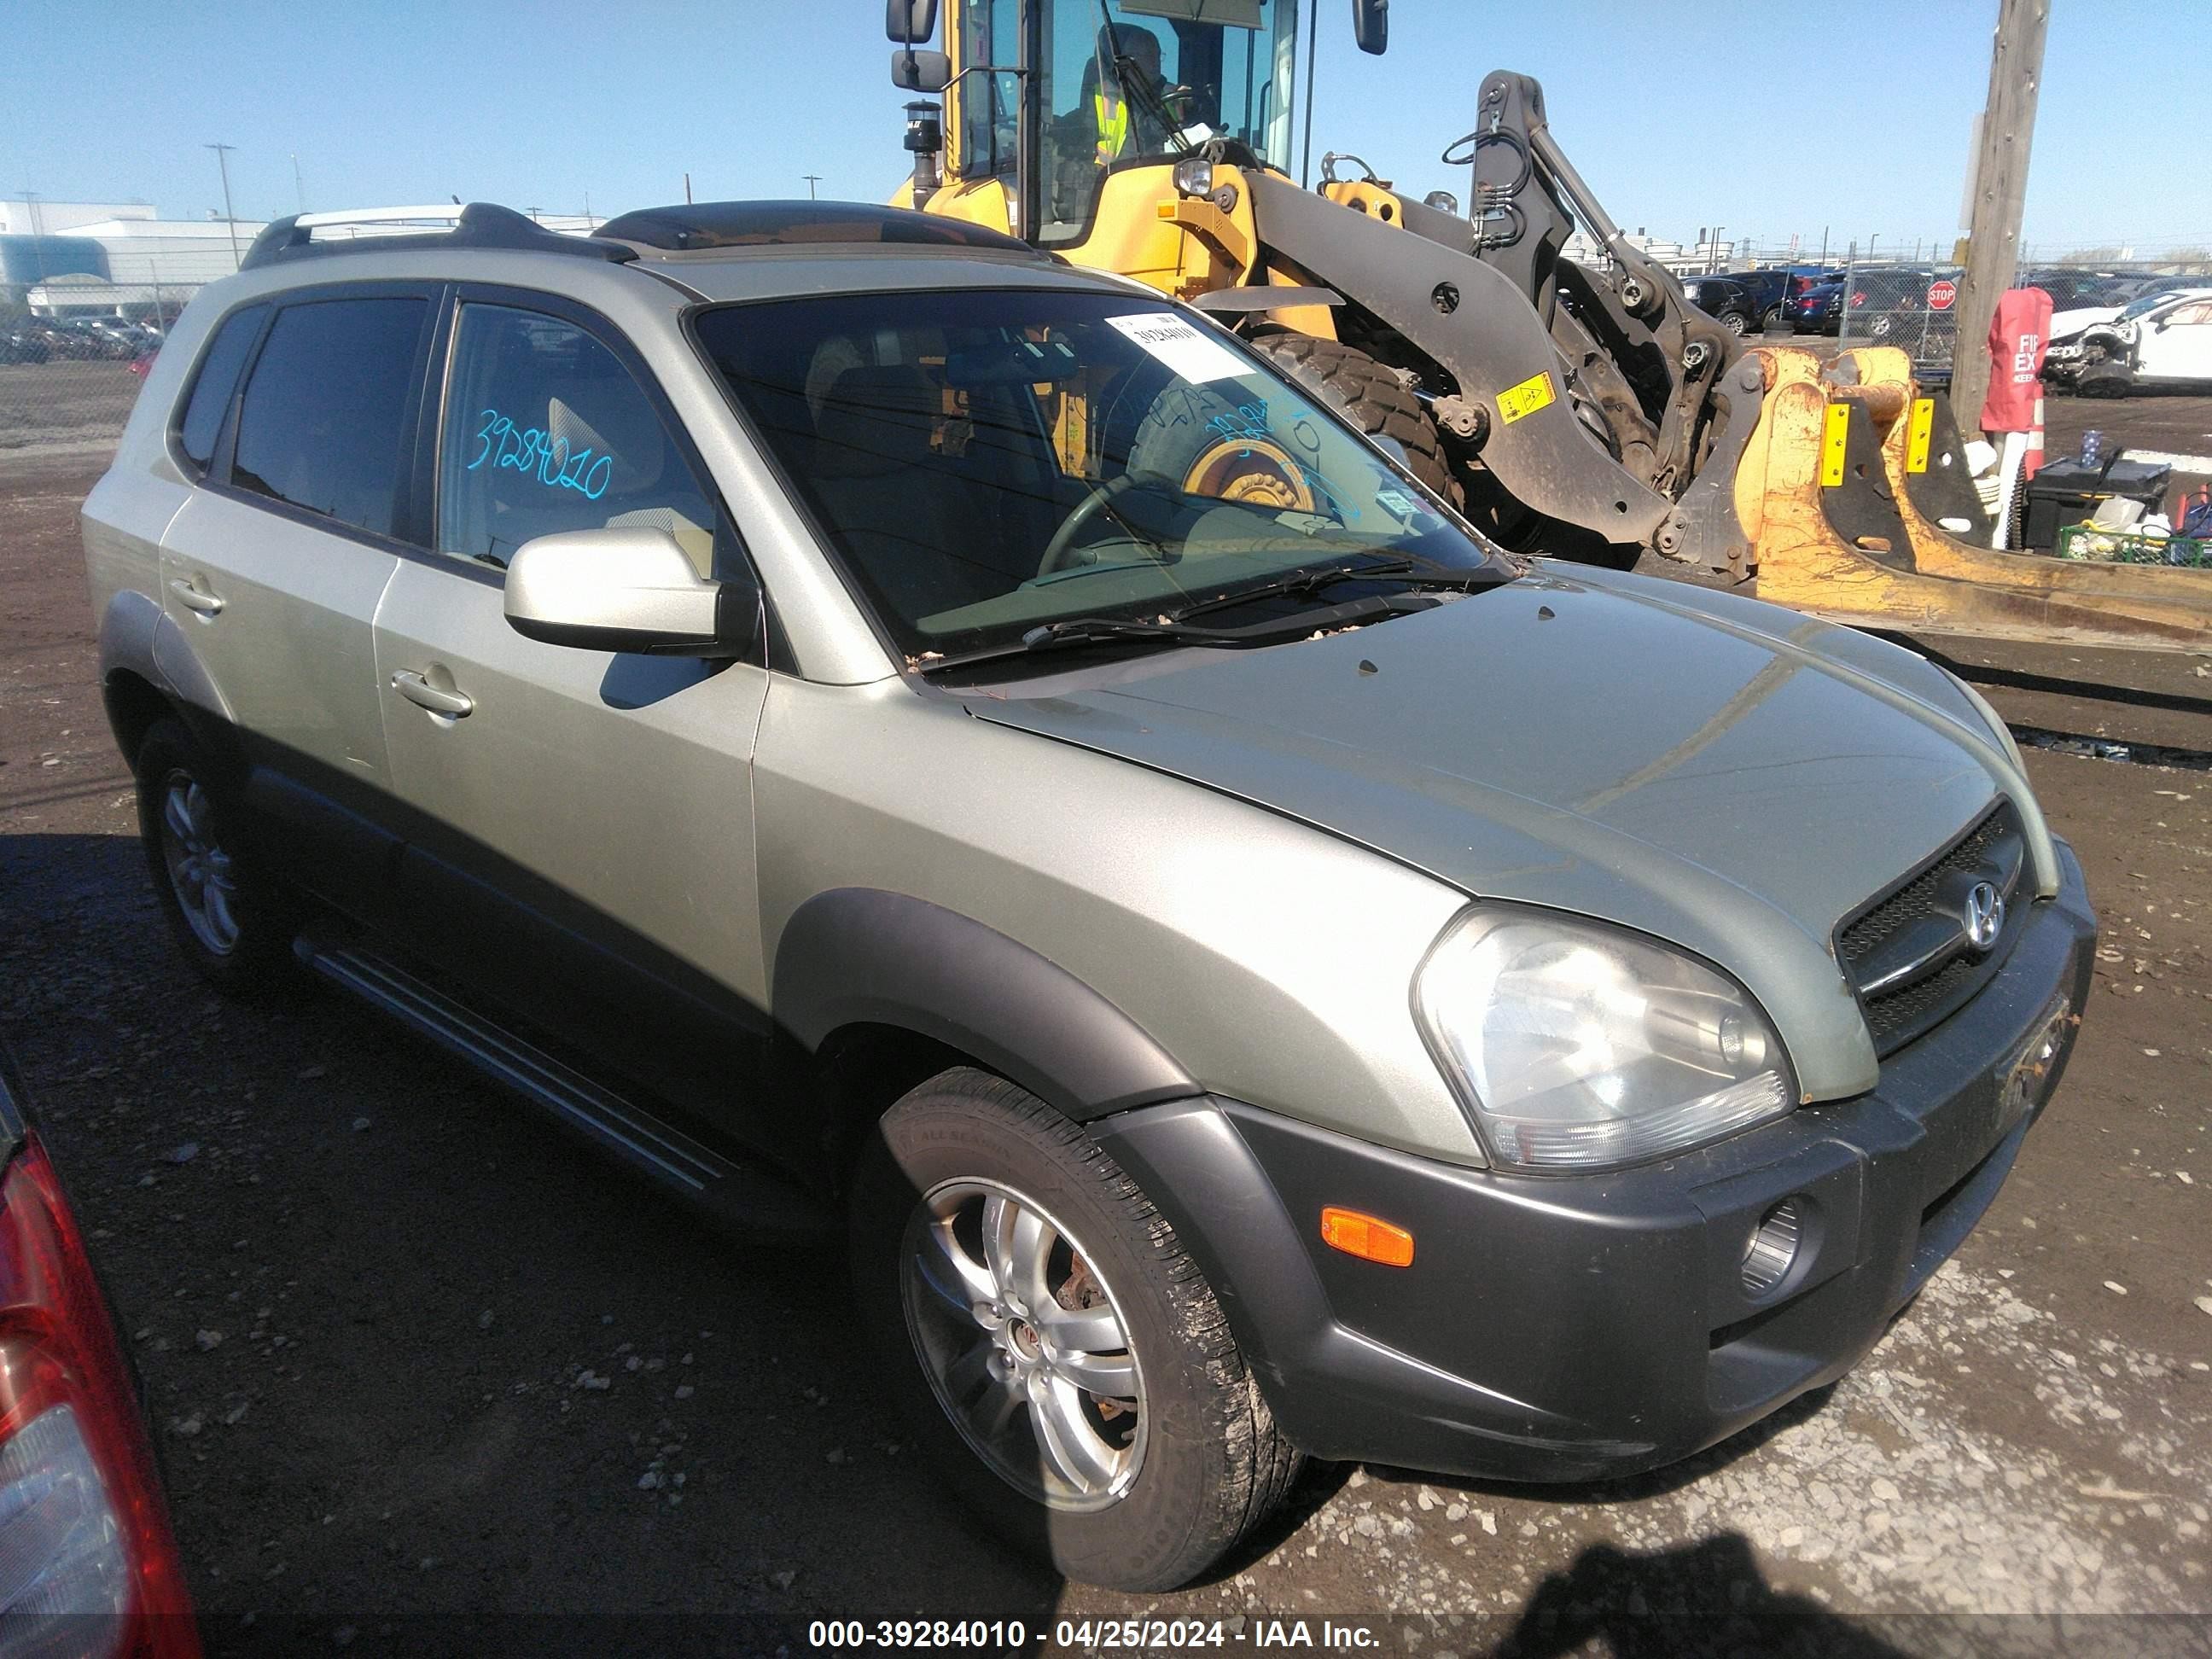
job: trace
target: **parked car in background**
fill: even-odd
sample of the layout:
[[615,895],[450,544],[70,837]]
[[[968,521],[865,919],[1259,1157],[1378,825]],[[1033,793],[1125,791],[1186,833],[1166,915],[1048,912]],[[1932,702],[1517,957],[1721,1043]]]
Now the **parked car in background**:
[[191,1659],[200,1649],[148,1425],[115,1325],[63,1185],[27,1109],[20,1075],[0,1047],[0,1654],[128,1655],[144,1659]]
[[2045,376],[2052,386],[2087,396],[2120,396],[2141,388],[2201,386],[2212,381],[2212,283],[2176,292],[2148,295],[2127,305],[2111,320],[2094,323],[2061,337],[2054,327],[2052,342],[2046,351]]
[[81,517],[108,715],[137,776],[148,873],[185,961],[226,989],[311,968],[451,1048],[696,1201],[854,1267],[842,1341],[864,1344],[913,1443],[988,1520],[1071,1577],[1151,1592],[1188,1583],[1267,1516],[1308,1454],[1502,1480],[1585,1482],[1678,1461],[1843,1375],[1977,1224],[2060,1078],[2094,963],[2095,925],[2073,853],[2049,831],[2004,724],[1972,689],[1910,650],[1737,596],[1577,567],[1571,581],[1503,556],[1273,353],[1151,293],[976,227],[883,207],[692,203],[626,215],[579,239],[479,204],[453,234],[323,243],[285,220],[191,302]]
[[1952,305],[1938,310],[1930,302],[1930,289],[1944,277],[1936,271],[1911,267],[1880,267],[1854,271],[1844,283],[1843,329],[1852,339],[1916,349],[1924,339],[1941,338],[1946,353],[1956,331],[1955,289]]
[[1755,298],[1741,283],[1731,278],[1719,276],[1696,276],[1682,278],[1682,285],[1689,302],[1717,320],[1735,335],[1760,331],[1763,327],[1761,310]]
[[2116,306],[2124,302],[2136,290],[2137,278],[2115,272],[2063,266],[2031,268],[2018,273],[2014,286],[2039,288],[2051,297],[2055,314],[2077,307]]
[[52,354],[43,331],[30,328],[0,329],[0,364],[37,364],[47,362]]
[[2165,298],[2212,288],[2212,279],[2203,276],[2168,276],[2126,280],[2086,301],[2062,305],[2054,294],[2054,312],[2049,326],[2053,343],[2080,332],[2097,324],[2114,321],[2130,310],[2138,314],[2154,308]]
[[1794,332],[1832,335],[1839,332],[1844,301],[1842,282],[1816,283],[1792,297],[1786,308],[1788,323]]
[[1729,271],[1721,274],[1747,289],[1758,308],[1761,328],[1771,328],[1788,321],[1788,304],[1798,295],[1824,282],[1836,279],[1839,273],[1819,267],[1795,266]]
[[137,354],[138,343],[131,332],[131,325],[112,317],[64,319],[56,330],[63,343],[64,354],[82,359],[99,360],[125,360]]

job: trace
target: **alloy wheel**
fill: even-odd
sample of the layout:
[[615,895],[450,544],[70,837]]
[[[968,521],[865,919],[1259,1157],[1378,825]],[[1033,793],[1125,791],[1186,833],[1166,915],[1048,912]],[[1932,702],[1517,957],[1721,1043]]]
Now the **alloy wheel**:
[[212,806],[203,787],[185,771],[173,771],[164,781],[161,817],[161,848],[172,889],[185,921],[199,945],[216,956],[229,956],[240,940],[235,876],[231,858],[217,838]]
[[902,1260],[908,1332],[938,1401],[971,1449],[1008,1484],[1051,1509],[1078,1513],[1106,1508],[1128,1492],[1143,1462],[1148,1424],[1142,1372],[1113,1294],[1074,1236],[1034,1200],[995,1182],[966,1179],[941,1184],[925,1195],[909,1219]]

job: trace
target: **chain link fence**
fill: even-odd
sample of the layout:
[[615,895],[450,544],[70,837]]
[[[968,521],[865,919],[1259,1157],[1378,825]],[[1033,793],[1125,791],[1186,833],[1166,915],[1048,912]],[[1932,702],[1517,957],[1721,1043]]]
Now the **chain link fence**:
[[121,321],[113,328],[80,327],[9,317],[0,307],[0,456],[27,451],[88,447],[112,443],[119,436],[161,340],[158,324],[146,329]]
[[0,286],[0,459],[12,454],[110,445],[120,435],[152,361],[187,301],[212,276],[227,273],[230,262],[227,253],[214,271],[204,257],[183,262],[175,270],[141,255],[123,271],[50,270]]

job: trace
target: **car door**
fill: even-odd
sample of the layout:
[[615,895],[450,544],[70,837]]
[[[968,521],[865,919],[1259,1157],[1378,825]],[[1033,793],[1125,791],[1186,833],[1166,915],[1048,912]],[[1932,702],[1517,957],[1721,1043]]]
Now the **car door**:
[[2212,300],[2187,303],[2166,314],[2160,325],[2152,325],[2139,335],[2138,354],[2141,373],[2150,378],[2197,380],[2212,379]]
[[[176,628],[162,631],[155,661],[212,723],[209,734],[237,761],[249,835],[260,826],[261,851],[310,890],[350,910],[373,908],[395,842],[377,823],[388,774],[372,635],[375,611],[408,537],[407,483],[423,366],[437,308],[435,288],[376,284],[303,291],[227,322],[203,372],[227,351],[251,356],[232,400],[185,416],[221,416],[204,476],[167,530],[161,555],[161,605]],[[179,432],[179,442],[204,441],[204,433]]]
[[767,995],[754,871],[751,750],[768,685],[763,660],[714,662],[586,650],[527,640],[505,621],[501,571],[522,544],[556,532],[644,525],[669,530],[704,574],[757,588],[711,481],[635,352],[602,320],[546,296],[462,289],[441,338],[446,391],[442,425],[424,435],[423,459],[434,481],[433,551],[395,572],[376,617],[375,667],[392,781],[410,821],[399,889],[403,929],[417,948],[531,1023],[572,1039],[617,1069],[744,1135],[744,1075],[765,1048]]

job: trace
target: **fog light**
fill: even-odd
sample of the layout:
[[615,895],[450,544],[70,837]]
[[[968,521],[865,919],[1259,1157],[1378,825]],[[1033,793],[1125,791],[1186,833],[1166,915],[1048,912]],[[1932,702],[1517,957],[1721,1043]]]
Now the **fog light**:
[[1764,1215],[1751,1239],[1742,1262],[1741,1277],[1746,1291],[1753,1297],[1765,1296],[1782,1282],[1795,1263],[1802,1239],[1801,1218],[1796,1199],[1791,1198],[1777,1204]]
[[1173,167],[1171,177],[1175,188],[1186,196],[1198,197],[1210,194],[1213,187],[1212,161],[1205,157],[1194,155],[1182,158]]

